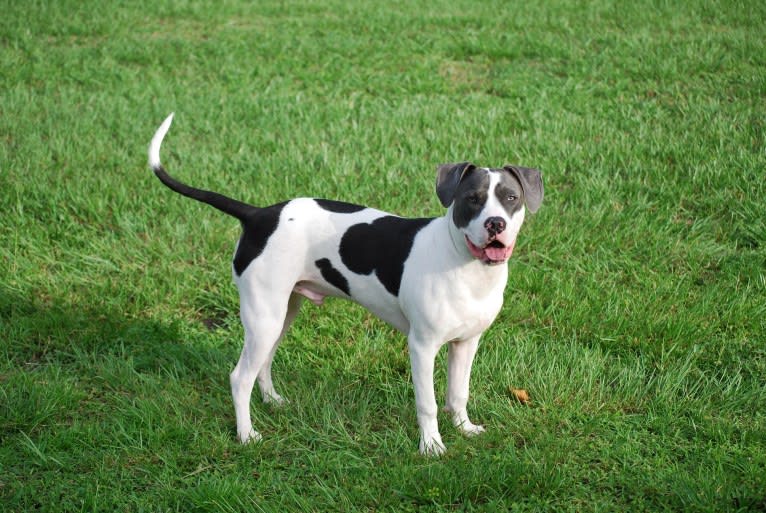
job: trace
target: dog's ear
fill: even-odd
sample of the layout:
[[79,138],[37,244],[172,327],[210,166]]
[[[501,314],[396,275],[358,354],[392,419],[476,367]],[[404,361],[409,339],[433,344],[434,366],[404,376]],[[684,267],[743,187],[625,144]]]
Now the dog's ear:
[[445,207],[449,207],[453,200],[456,189],[463,177],[471,171],[477,168],[475,165],[469,162],[456,163],[442,164],[437,168],[436,183],[436,192],[441,204]]
[[544,194],[543,184],[540,170],[512,165],[505,165],[504,169],[508,171],[518,179],[522,187],[524,194],[525,203],[530,212],[535,213],[539,208],[542,202]]

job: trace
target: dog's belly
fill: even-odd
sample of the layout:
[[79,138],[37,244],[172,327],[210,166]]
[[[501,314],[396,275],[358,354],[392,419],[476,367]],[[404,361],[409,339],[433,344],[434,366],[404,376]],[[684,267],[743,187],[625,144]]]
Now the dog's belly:
[[409,322],[401,309],[397,298],[389,294],[380,285],[375,277],[366,277],[362,279],[368,282],[369,288],[357,287],[357,291],[355,297],[351,297],[353,301],[363,306],[376,316],[389,324],[401,332],[407,334],[409,330]]
[[389,324],[401,332],[406,334],[409,329],[409,322],[401,310],[395,297],[389,295],[384,291],[374,291],[381,286],[373,282],[374,277],[367,277],[359,279],[351,279],[355,295],[349,296],[339,293],[336,287],[317,277],[306,279],[297,282],[292,291],[305,297],[318,306],[323,305],[325,297],[338,297],[348,299],[359,304],[364,307],[380,319]]

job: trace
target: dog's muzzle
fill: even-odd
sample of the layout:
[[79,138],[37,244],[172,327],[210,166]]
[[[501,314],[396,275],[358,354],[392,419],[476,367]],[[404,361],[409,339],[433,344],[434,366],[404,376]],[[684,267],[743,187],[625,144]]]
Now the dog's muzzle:
[[496,239],[490,241],[483,247],[477,246],[465,235],[466,244],[470,252],[475,258],[480,260],[486,264],[493,265],[504,263],[511,257],[515,244],[515,239],[508,245],[503,244],[502,242]]

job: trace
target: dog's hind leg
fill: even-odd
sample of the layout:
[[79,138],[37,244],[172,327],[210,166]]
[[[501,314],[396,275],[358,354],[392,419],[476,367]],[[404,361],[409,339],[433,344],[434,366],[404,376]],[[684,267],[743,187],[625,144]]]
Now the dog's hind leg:
[[[284,329],[288,315],[288,305],[291,301],[289,290],[283,295],[284,301],[275,301],[275,296],[271,296],[269,301],[256,298],[253,289],[239,282],[240,294],[240,313],[245,335],[244,345],[239,361],[230,376],[230,380],[236,417],[238,439],[243,443],[260,440],[260,434],[253,429],[250,413],[250,402],[253,386],[262,369],[270,364],[275,348]],[[269,385],[272,381],[269,374],[265,384]],[[270,367],[266,370],[270,373]]]
[[302,300],[301,296],[293,292],[289,298],[287,311],[281,332],[276,342],[270,352],[267,360],[258,372],[257,379],[264,403],[282,404],[286,401],[282,396],[277,393],[273,385],[271,374],[271,367],[275,353],[279,345],[299,311]]

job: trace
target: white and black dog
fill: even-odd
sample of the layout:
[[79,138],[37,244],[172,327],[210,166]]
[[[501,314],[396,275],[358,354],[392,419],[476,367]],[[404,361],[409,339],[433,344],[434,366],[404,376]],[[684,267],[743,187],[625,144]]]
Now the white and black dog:
[[149,165],[160,180],[172,190],[212,206],[240,220],[243,229],[233,257],[233,277],[240,294],[240,315],[246,337],[240,359],[230,376],[239,439],[242,443],[262,438],[251,424],[250,397],[256,379],[264,402],[284,402],[273,386],[270,367],[278,345],[294,318],[304,297],[319,305],[328,296],[351,299],[407,335],[420,434],[419,450],[425,454],[440,454],[445,450],[437,424],[437,405],[433,384],[434,360],[439,349],[448,342],[448,379],[445,409],[451,413],[454,425],[469,437],[485,430],[470,421],[467,411],[470,372],[480,337],[500,311],[508,272],[506,262],[510,258],[527,209],[535,213],[543,200],[543,185],[539,170],[510,165],[498,169],[480,168],[468,162],[438,166],[435,193],[447,211],[443,217],[407,219],[366,207],[325,199],[299,198],[266,207],[255,207],[216,193],[193,188],[171,178],[160,163],[160,147],[173,119],[172,113],[157,130],[149,146]]

